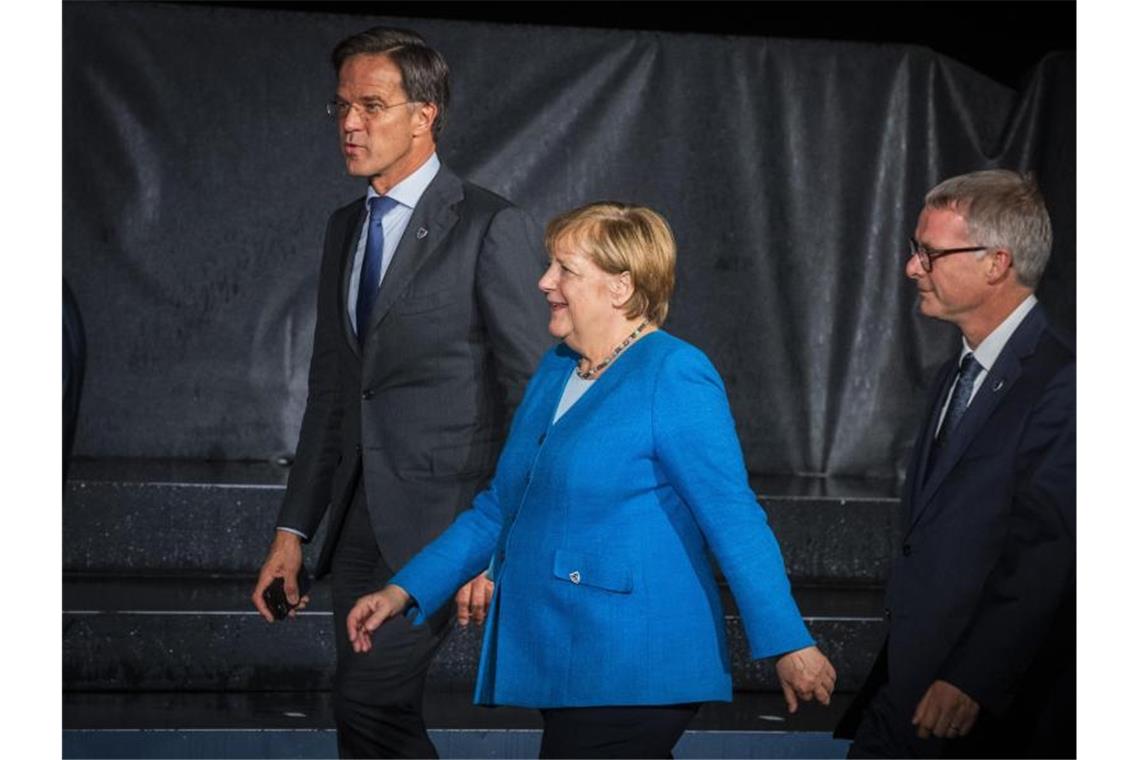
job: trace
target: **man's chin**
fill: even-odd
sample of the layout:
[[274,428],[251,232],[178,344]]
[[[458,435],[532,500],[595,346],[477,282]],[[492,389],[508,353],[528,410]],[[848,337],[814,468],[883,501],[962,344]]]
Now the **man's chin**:
[[919,312],[924,316],[928,318],[950,323],[957,324],[953,316],[940,306],[941,305],[932,299],[928,298],[923,298],[919,305]]
[[349,157],[345,157],[345,166],[346,172],[349,176],[358,177],[370,177],[372,175],[360,160]]

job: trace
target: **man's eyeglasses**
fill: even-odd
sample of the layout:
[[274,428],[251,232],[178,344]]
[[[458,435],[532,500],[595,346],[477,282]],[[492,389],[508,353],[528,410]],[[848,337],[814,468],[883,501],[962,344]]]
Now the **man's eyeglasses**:
[[932,271],[933,261],[938,258],[952,254],[983,251],[988,249],[988,246],[978,246],[943,249],[929,248],[919,243],[912,237],[909,238],[910,250],[909,256],[918,256],[922,268],[927,272]]
[[356,110],[362,118],[369,120],[377,118],[389,109],[399,106],[416,103],[420,101],[406,101],[387,105],[377,101],[371,101],[363,103],[352,103],[334,98],[326,104],[326,112],[331,119],[338,120],[346,119],[351,110]]

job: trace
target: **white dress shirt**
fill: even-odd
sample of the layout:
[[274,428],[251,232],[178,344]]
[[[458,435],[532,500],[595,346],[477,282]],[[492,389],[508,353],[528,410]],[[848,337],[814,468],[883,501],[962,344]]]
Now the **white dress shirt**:
[[[415,207],[430,183],[439,171],[440,162],[434,151],[429,159],[410,175],[389,190],[387,196],[398,203],[384,215],[383,222],[384,240],[379,280],[376,285],[378,289],[390,264],[395,251],[407,227]],[[354,332],[358,332],[356,322],[356,305],[370,219],[369,201],[380,196],[369,184],[365,200],[365,216],[363,228],[355,253],[346,306]]]
[[[969,400],[971,402],[1011,336],[1037,302],[1036,296],[1032,293],[1013,310],[999,326],[994,329],[972,352],[963,335],[962,346],[958,359],[959,365],[966,354],[973,353],[974,359],[981,365],[982,369],[975,379]],[[943,404],[939,419],[938,428],[940,429],[958,380],[956,378]]]

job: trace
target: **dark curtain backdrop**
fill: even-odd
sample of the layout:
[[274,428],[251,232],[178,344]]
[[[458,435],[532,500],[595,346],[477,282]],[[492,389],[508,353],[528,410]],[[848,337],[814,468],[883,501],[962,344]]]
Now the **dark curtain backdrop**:
[[389,19],[258,9],[84,2],[63,5],[64,271],[82,309],[88,340],[87,384],[75,447],[76,455],[262,459],[293,452],[305,398],[320,246],[327,213],[364,192],[360,180],[347,179],[323,105],[336,86],[327,53],[340,38],[377,22],[411,26],[442,51],[453,69],[453,98],[441,142],[440,157],[461,174],[514,200],[540,220],[589,200],[616,199],[648,204],[667,216],[679,240],[678,287],[666,328],[706,350],[725,378],[750,470],[760,473],[895,476],[902,466],[931,372],[955,348],[955,331],[917,315],[912,287],[903,274],[904,254],[925,190],[946,176],[988,166],[1031,169],[1038,174],[1053,215],[1056,244],[1039,296],[1062,328],[1075,329],[1075,55],[1057,53],[1042,60],[1019,92],[926,49],[909,46]]

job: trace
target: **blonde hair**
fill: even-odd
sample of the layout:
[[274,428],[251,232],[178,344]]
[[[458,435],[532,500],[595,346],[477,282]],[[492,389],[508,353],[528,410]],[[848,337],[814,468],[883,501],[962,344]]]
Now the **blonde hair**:
[[587,257],[602,270],[610,274],[629,272],[634,290],[625,307],[626,318],[633,319],[644,316],[658,327],[664,323],[675,284],[676,243],[670,227],[663,217],[648,207],[602,200],[558,215],[547,224],[545,239],[546,248],[552,253],[557,245],[564,245]]

